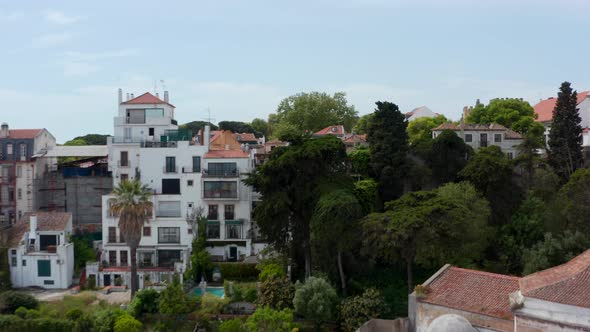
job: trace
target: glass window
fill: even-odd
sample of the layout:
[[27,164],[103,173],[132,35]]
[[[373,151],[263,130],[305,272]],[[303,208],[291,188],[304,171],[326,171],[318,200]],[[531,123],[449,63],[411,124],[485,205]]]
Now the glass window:
[[220,237],[220,225],[218,224],[214,224],[216,225],[207,225],[206,228],[206,234],[208,239],[219,239]]
[[166,173],[176,173],[176,168],[175,157],[166,157],[166,161],[165,168]]
[[22,199],[22,190],[23,189],[19,188],[17,190],[17,199],[20,200]]
[[125,173],[121,173],[120,175],[120,179],[121,183],[123,181],[128,181],[129,177],[129,174]]
[[124,130],[124,139],[129,140],[132,138],[132,128],[128,127],[125,127]]
[[237,198],[237,182],[233,181],[204,181],[204,198]]
[[173,267],[175,262],[180,262],[181,260],[181,251],[179,250],[158,250],[158,266],[161,267]]
[[7,155],[12,155],[13,153],[13,144],[9,143],[6,145]]
[[207,218],[210,220],[218,220],[218,205],[209,205],[208,208],[208,214]]
[[242,225],[226,225],[226,239],[241,239],[242,237]]
[[213,176],[217,176],[221,177],[226,176],[233,176],[237,175],[237,165],[234,161],[234,163],[208,163],[208,175]]
[[23,267],[27,265],[26,261],[27,262],[24,258],[22,261],[22,265]]
[[162,108],[151,108],[145,110],[146,114],[146,118],[160,118],[164,117],[164,109]]
[[180,217],[181,215],[181,202],[179,201],[161,201],[159,202],[158,203],[158,212],[157,216],[160,217]]
[[18,177],[22,177],[22,166],[17,166],[16,169],[16,176]]
[[109,251],[109,265],[112,266],[116,266],[117,262],[117,251]]
[[128,109],[127,112],[127,123],[132,124],[141,124],[145,123],[146,113],[145,115],[146,111],[143,109]]
[[111,243],[116,243],[116,227],[109,227],[108,230],[108,242]]
[[27,149],[27,145],[21,143],[20,146],[20,154],[21,158],[26,158]]
[[143,227],[143,236],[146,237],[150,237],[151,235],[151,227]]
[[158,230],[158,243],[180,243],[180,227],[159,227]]
[[502,140],[502,134],[494,134],[494,142],[501,142]]
[[127,250],[121,250],[120,253],[121,266],[127,266],[128,264],[128,254]]
[[128,153],[128,151],[120,151],[120,166],[125,167],[129,166]]
[[38,265],[38,277],[50,277],[51,275],[51,267],[50,260],[39,260],[37,261]]
[[472,142],[472,134],[465,134],[465,142]]
[[154,136],[155,134],[155,129],[152,127],[149,128],[149,134],[147,135],[151,136]]
[[194,182],[193,180],[187,180],[187,186],[193,186]]
[[199,156],[193,156],[192,159],[192,170],[195,174],[196,173],[200,172],[201,168],[201,157]]
[[234,220],[234,205],[225,205],[225,207],[224,216],[225,220]]
[[180,194],[180,179],[162,179],[162,194]]

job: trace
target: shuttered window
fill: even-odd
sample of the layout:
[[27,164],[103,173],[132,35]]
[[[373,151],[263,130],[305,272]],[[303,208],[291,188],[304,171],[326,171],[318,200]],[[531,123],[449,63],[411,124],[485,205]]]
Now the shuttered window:
[[158,204],[158,217],[180,217],[181,215],[180,201],[160,201]]
[[39,260],[37,261],[38,269],[38,277],[50,277],[51,275],[51,267],[50,260]]

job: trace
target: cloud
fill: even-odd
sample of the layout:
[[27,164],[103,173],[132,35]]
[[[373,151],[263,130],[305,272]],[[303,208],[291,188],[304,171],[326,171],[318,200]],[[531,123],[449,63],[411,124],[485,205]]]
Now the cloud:
[[66,32],[61,33],[55,33],[43,35],[34,39],[33,38],[32,46],[36,48],[50,47],[63,44],[69,41],[73,38],[73,34]]
[[83,18],[79,16],[69,16],[63,12],[55,10],[48,10],[43,13],[43,15],[44,19],[48,22],[54,24],[63,25],[67,25],[72,24],[81,20]]

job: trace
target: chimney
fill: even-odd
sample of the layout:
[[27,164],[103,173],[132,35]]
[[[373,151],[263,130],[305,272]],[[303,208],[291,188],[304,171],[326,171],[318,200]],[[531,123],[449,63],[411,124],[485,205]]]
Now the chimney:
[[127,102],[130,98],[130,93],[126,93],[126,100]]
[[9,137],[9,127],[7,123],[2,123],[1,127],[0,128],[0,138],[5,138]]
[[164,91],[164,101],[167,103],[169,103],[169,93],[168,91]]
[[209,125],[205,125],[204,127],[203,136],[203,145],[207,147],[207,150],[209,150],[210,142],[210,127]]
[[121,88],[119,88],[118,91],[118,103],[120,104],[122,103],[122,99],[123,93]]
[[134,99],[134,95],[132,92],[130,95],[131,100],[132,99]]
[[33,214],[33,215],[30,216],[30,226],[29,235],[29,239],[33,239],[36,238],[37,222],[37,216]]
[[160,93],[156,92],[156,97],[159,98],[159,94]]

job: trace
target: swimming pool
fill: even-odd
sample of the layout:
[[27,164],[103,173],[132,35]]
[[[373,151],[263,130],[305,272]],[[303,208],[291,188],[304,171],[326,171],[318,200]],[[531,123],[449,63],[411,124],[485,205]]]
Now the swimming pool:
[[[206,287],[205,292],[214,295],[220,298],[224,298],[224,288],[222,287]],[[192,295],[201,296],[202,294],[202,289],[198,287],[194,289],[193,288]]]

